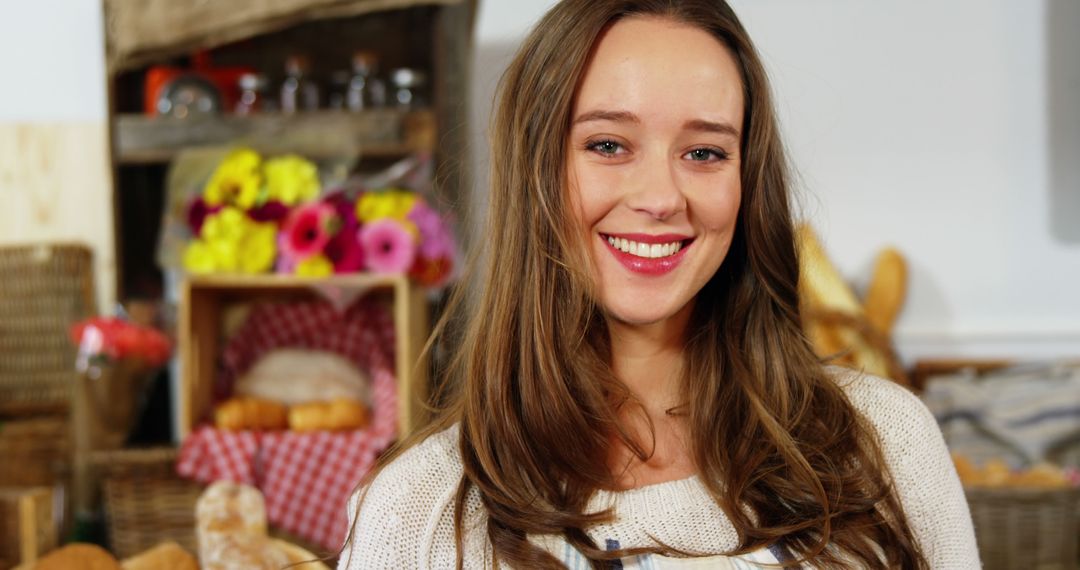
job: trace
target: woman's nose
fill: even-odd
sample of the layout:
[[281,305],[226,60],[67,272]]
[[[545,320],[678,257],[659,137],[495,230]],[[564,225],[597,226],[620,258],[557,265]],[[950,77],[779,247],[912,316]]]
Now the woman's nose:
[[641,163],[640,172],[627,199],[627,205],[633,210],[650,216],[657,220],[666,220],[686,209],[686,201],[673,167],[667,159],[658,157]]

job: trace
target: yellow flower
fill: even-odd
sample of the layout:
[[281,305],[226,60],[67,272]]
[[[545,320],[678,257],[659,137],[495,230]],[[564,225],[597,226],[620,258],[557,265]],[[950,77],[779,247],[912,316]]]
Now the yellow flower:
[[260,169],[261,163],[261,156],[251,149],[241,148],[231,152],[216,169],[204,190],[204,200],[209,206],[234,205],[246,210],[255,206],[258,202],[262,184]]
[[332,262],[324,255],[318,254],[310,257],[297,264],[295,269],[295,273],[300,276],[321,277],[332,275],[334,268]]
[[364,223],[386,218],[392,218],[404,221],[416,202],[417,198],[415,194],[405,190],[393,189],[373,192],[365,192],[357,202],[356,211],[357,218]]
[[253,223],[239,245],[239,249],[242,254],[239,261],[240,272],[252,274],[266,272],[272,268],[277,254],[277,226],[272,223]]
[[203,240],[194,240],[187,245],[183,254],[183,266],[189,272],[195,274],[202,274],[214,272],[216,268],[216,262],[214,258],[212,249]]
[[320,184],[317,167],[311,162],[295,155],[288,155],[267,161],[264,168],[267,184],[267,200],[277,200],[288,206],[317,198],[320,188]]
[[208,243],[215,265],[215,270],[223,272],[235,272],[238,270],[240,261],[240,254],[237,242],[233,241],[225,241],[219,240]]
[[200,232],[201,237],[209,242],[227,241],[232,242],[238,241],[244,236],[252,222],[241,210],[233,207],[226,207],[207,217]]

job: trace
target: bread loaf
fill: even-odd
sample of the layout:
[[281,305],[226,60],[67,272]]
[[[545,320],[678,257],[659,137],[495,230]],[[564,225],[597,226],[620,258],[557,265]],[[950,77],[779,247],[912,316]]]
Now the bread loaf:
[[34,570],[122,570],[118,561],[109,552],[98,546],[90,544],[73,543],[56,550],[37,561]]
[[264,500],[261,493],[252,486],[220,481],[210,485],[200,497],[196,505],[196,528],[200,564],[203,570],[278,569],[289,563],[281,551],[274,547],[267,535],[267,526]]
[[123,560],[121,564],[123,570],[199,570],[198,564],[195,557],[178,544],[169,540],[158,545],[133,557]]
[[368,423],[368,415],[367,408],[361,402],[345,398],[339,398],[329,402],[317,402],[298,405],[291,407],[289,411],[289,429],[300,432],[322,430],[345,430],[360,429],[366,427]]
[[287,425],[287,412],[285,406],[278,402],[248,397],[241,397],[228,400],[219,405],[215,411],[215,425],[220,429],[235,431],[240,430],[269,430],[284,429]]
[[370,403],[370,383],[368,377],[350,361],[335,353],[323,351],[299,349],[280,349],[269,352],[257,361],[235,384],[236,395],[247,396],[276,401],[289,406],[319,401],[329,401],[340,397]]

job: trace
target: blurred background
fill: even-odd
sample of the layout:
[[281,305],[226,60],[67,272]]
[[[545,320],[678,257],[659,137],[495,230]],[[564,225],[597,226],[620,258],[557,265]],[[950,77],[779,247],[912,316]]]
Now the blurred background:
[[[97,543],[124,559],[166,541],[197,555],[195,503],[209,483],[228,480],[259,490],[273,539],[317,554],[330,553],[343,537],[343,499],[380,450],[425,419],[421,403],[438,374],[441,353],[420,354],[425,339],[483,219],[488,168],[486,129],[498,80],[524,35],[555,2],[548,0],[295,0],[243,2],[51,0],[0,6],[0,465],[0,536],[0,568],[28,565],[67,541]],[[1074,567],[1077,559],[1076,467],[1080,461],[1080,159],[1080,4],[1072,0],[855,1],[731,0],[771,74],[775,99],[796,177],[806,328],[822,356],[892,378],[918,392],[940,421],[967,487],[986,567]],[[322,436],[356,451],[335,481],[318,479],[329,458]],[[321,508],[297,498],[314,485],[334,489]],[[342,421],[324,426],[307,418],[329,416],[333,404]],[[1008,531],[1002,525],[1025,517],[1044,522]],[[297,464],[316,466],[291,480]]]

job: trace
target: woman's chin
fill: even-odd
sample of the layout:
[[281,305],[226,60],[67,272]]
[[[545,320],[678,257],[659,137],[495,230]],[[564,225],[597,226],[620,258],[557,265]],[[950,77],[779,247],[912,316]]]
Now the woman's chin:
[[636,306],[630,305],[624,306],[617,304],[605,304],[606,313],[609,318],[623,325],[639,327],[654,325],[665,322],[679,314],[682,307],[669,307],[656,303],[645,302]]

